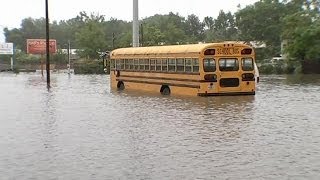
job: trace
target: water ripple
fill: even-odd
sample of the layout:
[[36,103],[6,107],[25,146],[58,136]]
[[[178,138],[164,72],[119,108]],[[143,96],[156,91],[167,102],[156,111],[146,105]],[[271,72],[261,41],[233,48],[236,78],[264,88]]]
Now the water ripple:
[[154,93],[136,92],[123,92],[111,91],[109,87],[109,77],[104,75],[80,75],[52,74],[52,88],[48,91],[44,77],[37,73],[15,75],[7,73],[0,73],[0,172],[2,179],[319,179],[320,170],[320,120],[318,122],[320,102],[320,76],[262,76],[256,96],[214,97],[166,97]]

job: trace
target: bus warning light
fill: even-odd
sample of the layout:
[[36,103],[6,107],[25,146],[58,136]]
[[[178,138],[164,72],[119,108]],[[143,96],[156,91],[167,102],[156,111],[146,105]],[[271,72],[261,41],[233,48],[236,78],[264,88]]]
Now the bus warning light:
[[243,49],[241,52],[242,55],[248,55],[252,54],[252,49],[246,48],[247,49]]
[[204,55],[215,55],[215,49],[207,49],[206,51],[205,49]]

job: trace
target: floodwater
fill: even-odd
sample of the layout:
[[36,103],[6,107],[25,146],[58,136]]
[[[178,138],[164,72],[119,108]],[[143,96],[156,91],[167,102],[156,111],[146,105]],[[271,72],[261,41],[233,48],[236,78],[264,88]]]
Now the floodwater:
[[169,97],[141,92],[111,92],[109,86],[109,75],[70,75],[62,73],[51,74],[51,88],[47,90],[46,81],[39,73],[21,74],[0,73],[0,179],[64,179],[68,180],[89,179],[320,179],[320,75],[296,76],[262,76],[256,96],[208,97]]

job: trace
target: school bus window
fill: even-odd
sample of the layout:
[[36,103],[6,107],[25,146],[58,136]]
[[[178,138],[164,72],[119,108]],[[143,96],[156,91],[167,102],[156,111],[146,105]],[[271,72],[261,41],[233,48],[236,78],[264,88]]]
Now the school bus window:
[[207,72],[215,72],[216,70],[216,66],[215,59],[211,58],[207,58],[205,59],[204,60],[204,71]]
[[139,70],[144,70],[144,59],[139,59]]
[[133,69],[133,59],[128,59],[128,63],[129,69]]
[[126,69],[125,68],[125,60],[123,58],[121,61],[120,59],[121,69],[122,70]]
[[162,71],[168,71],[168,61],[169,60],[166,59],[162,60]]
[[151,71],[155,71],[155,62],[156,60],[155,59],[151,59],[150,62],[150,69]]
[[253,71],[254,70],[254,66],[253,59],[251,58],[243,58],[242,61],[242,69],[245,71]]
[[161,71],[161,59],[157,59],[156,62],[156,71]]
[[194,72],[199,72],[199,60],[197,59],[192,59],[193,71]]
[[116,69],[120,69],[121,65],[120,67],[120,60],[116,60],[115,63],[116,63],[115,66],[116,64]]
[[239,69],[239,63],[237,59],[233,58],[223,58],[219,60],[219,67],[220,71],[238,71]]
[[180,72],[184,72],[184,59],[180,59],[182,58],[176,60],[177,64],[177,71]]
[[125,59],[125,69],[128,70],[129,68],[129,61],[131,60]]
[[137,70],[139,69],[139,60],[138,59],[134,59],[134,69]]
[[190,59],[186,59],[185,62],[185,71],[187,72],[191,72],[192,70],[192,60]]
[[110,62],[110,65],[111,69],[115,69],[115,60],[113,58]]
[[150,68],[150,60],[149,59],[145,59],[144,61],[145,65],[145,70],[148,70],[149,72]]
[[176,63],[175,65],[176,61],[175,59],[169,59],[168,62],[169,60],[168,65],[168,71],[175,71]]

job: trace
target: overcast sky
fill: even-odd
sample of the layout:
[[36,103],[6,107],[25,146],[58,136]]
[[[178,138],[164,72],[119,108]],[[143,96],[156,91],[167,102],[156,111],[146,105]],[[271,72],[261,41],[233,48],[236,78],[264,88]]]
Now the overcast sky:
[[[202,21],[204,17],[209,16],[216,18],[220,10],[235,12],[237,9],[238,4],[240,4],[242,8],[257,1],[258,0],[139,0],[139,18],[141,19],[157,14],[168,14],[168,12],[180,13],[178,14],[185,17],[191,14],[197,15],[200,19]],[[132,19],[132,6],[133,0],[88,0],[90,1],[82,0],[49,0],[49,15],[50,21],[57,20],[57,21],[70,19],[76,17],[80,11],[84,11],[88,13],[97,13],[105,16],[107,21],[112,17],[117,19],[131,21]],[[28,17],[37,18],[45,17],[45,0],[3,0],[0,6],[0,42],[4,42],[4,39],[2,29],[7,26],[9,29],[16,28],[20,28],[21,20]]]

